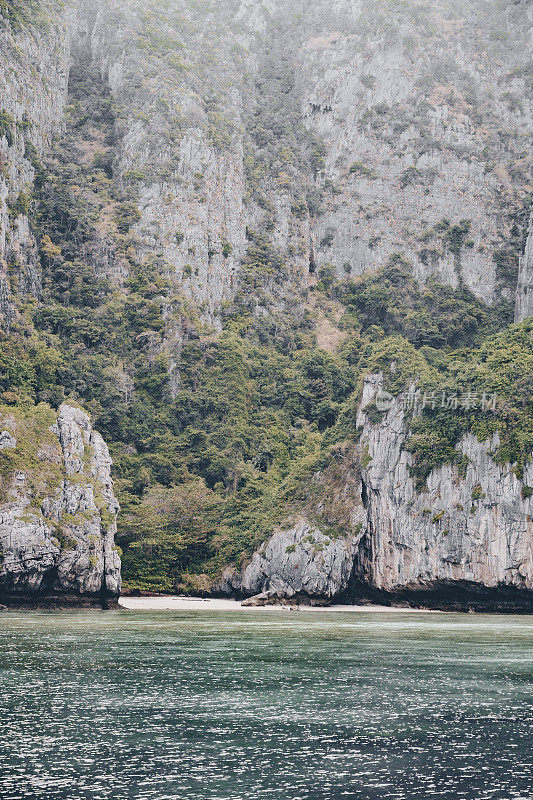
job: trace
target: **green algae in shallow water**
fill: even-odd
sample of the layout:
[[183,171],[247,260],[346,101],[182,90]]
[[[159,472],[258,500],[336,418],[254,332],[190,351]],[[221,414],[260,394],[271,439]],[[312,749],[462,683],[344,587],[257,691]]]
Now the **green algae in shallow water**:
[[356,800],[487,800],[531,797],[531,766],[533,617],[373,613],[198,612],[5,613],[0,631],[0,710],[4,734],[0,742],[0,799],[19,800],[46,796],[55,800],[134,800],[277,800]]

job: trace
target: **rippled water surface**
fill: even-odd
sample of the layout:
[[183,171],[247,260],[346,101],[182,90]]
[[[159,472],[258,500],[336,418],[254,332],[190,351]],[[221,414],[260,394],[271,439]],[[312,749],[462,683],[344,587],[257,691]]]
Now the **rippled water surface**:
[[186,612],[101,612],[3,613],[0,620],[0,798],[57,800],[148,798],[152,800],[371,800],[462,800],[530,799],[533,795],[531,766],[533,617],[382,613]]

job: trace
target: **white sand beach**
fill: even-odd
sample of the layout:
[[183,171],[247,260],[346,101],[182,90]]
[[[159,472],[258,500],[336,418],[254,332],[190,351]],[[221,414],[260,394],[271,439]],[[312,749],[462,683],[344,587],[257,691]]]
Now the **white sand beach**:
[[253,606],[242,606],[241,601],[229,599],[209,599],[174,596],[131,597],[127,596],[119,598],[119,606],[125,609],[132,610],[223,611],[248,611],[255,612],[260,611],[283,612],[341,612],[362,613],[377,612],[400,613],[440,613],[442,612],[425,609],[369,605],[291,606],[287,605]]

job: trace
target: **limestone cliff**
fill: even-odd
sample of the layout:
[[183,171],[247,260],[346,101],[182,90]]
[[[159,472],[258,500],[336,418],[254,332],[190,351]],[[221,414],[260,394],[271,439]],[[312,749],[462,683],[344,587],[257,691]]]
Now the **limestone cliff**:
[[[278,0],[272,3],[224,2],[209,10],[208,19],[191,4],[179,3],[170,15],[156,1],[141,6],[132,0],[100,8],[90,38],[91,53],[121,108],[117,124],[121,136],[116,166],[127,180],[137,180],[141,218],[136,228],[146,247],[159,247],[185,292],[214,320],[222,302],[231,298],[238,287],[239,263],[246,250],[246,228],[267,225],[273,241],[293,259],[302,290],[315,267],[333,263],[340,275],[355,275],[383,264],[392,252],[403,251],[421,282],[433,277],[455,285],[462,281],[486,301],[513,296],[517,274],[506,274],[497,255],[520,214],[528,183],[528,135],[532,101],[526,88],[530,22],[524,4],[455,3],[450,0],[439,4],[355,2],[300,4]],[[298,133],[284,142],[287,120]],[[209,42],[202,34],[209,26]]]
[[519,322],[533,315],[533,214],[530,220],[528,234],[525,250],[520,260],[518,282],[516,295],[515,314],[515,321]]
[[47,604],[84,603],[106,604],[120,593],[120,557],[114,542],[118,504],[114,496],[111,475],[111,461],[107,447],[101,436],[93,430],[88,415],[80,408],[66,403],[55,413],[43,405],[24,411],[4,406],[0,408],[0,454],[1,476],[0,521],[0,598],[2,602]]
[[317,35],[303,44],[301,84],[306,88],[302,108],[306,124],[320,135],[326,145],[325,166],[320,178],[334,188],[314,226],[318,264],[335,264],[337,269],[356,275],[383,262],[393,252],[401,251],[412,262],[419,281],[434,277],[454,285],[462,281],[489,303],[502,294],[511,300],[514,276],[504,276],[497,254],[509,232],[528,186],[528,142],[531,97],[527,89],[526,66],[530,46],[526,3],[379,3],[373,2],[336,2],[328,20],[324,8],[318,11]]
[[[395,403],[380,423],[373,426],[363,410],[375,393],[380,380],[377,376],[366,382],[358,423],[362,426],[361,444],[365,452],[361,476],[367,516],[365,541],[356,566],[358,577],[366,584],[397,596],[445,592],[455,585],[458,598],[462,590],[477,587],[477,595],[499,589],[501,605],[505,605],[507,595],[520,605],[520,595],[530,606],[533,601],[533,535],[531,487],[533,483],[533,463],[529,463],[519,478],[511,465],[499,465],[491,457],[498,443],[494,439],[481,442],[471,435],[465,436],[456,448],[465,456],[466,468],[462,474],[457,467],[446,465],[431,472],[427,480],[427,491],[419,492],[409,471],[412,456],[402,448],[408,428],[403,409]],[[476,604],[476,589],[470,603]]]
[[40,266],[36,242],[30,227],[28,215],[34,183],[42,169],[41,159],[49,150],[52,138],[61,123],[66,96],[70,61],[70,33],[73,17],[71,5],[51,1],[40,6],[36,4],[28,4],[27,17],[19,22],[15,16],[10,25],[0,17],[0,324],[11,324],[15,313],[12,298],[13,292],[25,296],[38,296],[41,282]]
[[[174,301],[187,297],[205,320],[219,326],[221,309],[239,290],[250,231],[261,231],[291,262],[290,274],[283,277],[293,295],[305,292],[316,268],[331,264],[341,277],[377,268],[394,252],[403,251],[421,283],[433,277],[454,285],[462,282],[487,301],[513,296],[528,174],[527,134],[532,102],[527,87],[531,19],[525,3],[444,2],[429,5],[416,2],[317,2],[312,5],[276,0],[268,3],[228,0],[206,7],[180,0],[169,6],[158,1],[94,2],[80,1],[66,4],[41,3],[41,17],[17,28],[2,26],[3,189],[2,202],[3,314],[10,319],[8,267],[22,294],[39,292],[39,278],[34,242],[27,223],[27,203],[41,153],[49,145],[51,132],[59,132],[69,69],[78,83],[94,70],[112,101],[112,136],[78,142],[86,166],[95,154],[105,155],[109,171],[135,207],[130,242],[138,256],[161,257],[175,286]],[[110,222],[116,202],[102,205],[94,267],[99,272],[112,273],[121,280],[129,270],[126,258],[114,255],[116,230]],[[168,322],[166,345],[179,344],[179,323]]]
[[[422,492],[409,472],[413,457],[404,449],[410,423],[401,404],[394,402],[381,421],[373,424],[364,411],[382,385],[381,374],[366,379],[357,421],[361,433],[359,450],[347,454],[338,480],[358,487],[344,501],[348,524],[343,536],[329,534],[326,525],[302,519],[283,527],[258,551],[241,575],[227,570],[218,589],[227,594],[260,595],[257,602],[268,603],[275,598],[375,600],[450,608],[521,610],[533,608],[533,535],[532,510],[533,461],[529,463],[519,478],[511,465],[500,465],[493,460],[496,438],[483,442],[468,434],[456,448],[464,455],[465,471],[447,464],[432,471]],[[342,482],[336,491],[343,492]]]

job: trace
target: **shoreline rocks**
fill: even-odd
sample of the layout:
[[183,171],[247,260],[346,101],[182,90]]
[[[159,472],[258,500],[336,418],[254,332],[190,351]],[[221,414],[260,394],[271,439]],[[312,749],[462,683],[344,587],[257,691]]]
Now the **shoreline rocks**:
[[120,594],[121,585],[119,552],[114,543],[118,505],[113,492],[109,451],[101,436],[92,428],[88,414],[79,407],[65,403],[55,412],[43,404],[24,411],[0,407],[0,423],[17,441],[17,446],[2,454],[3,459],[12,458],[4,465],[0,509],[0,600],[12,604],[72,604],[72,597],[80,604],[91,603],[106,605]]
[[[366,378],[356,426],[361,432],[358,471],[349,466],[337,476],[337,494],[346,507],[349,531],[338,539],[325,532],[324,526],[301,517],[284,529],[277,530],[259,549],[241,572],[229,567],[214,590],[225,596],[252,598],[255,604],[283,603],[300,598],[330,602],[398,604],[455,611],[481,611],[513,613],[533,613],[533,500],[524,488],[533,485],[533,461],[526,466],[520,479],[509,465],[496,464],[491,455],[497,445],[496,437],[482,443],[468,433],[457,446],[467,465],[463,475],[451,464],[445,464],[429,474],[426,491],[418,492],[409,470],[411,456],[403,447],[409,427],[402,408],[394,403],[379,423],[372,423],[364,411],[382,385],[382,375],[378,374]],[[349,482],[358,484],[349,494],[344,491]]]

